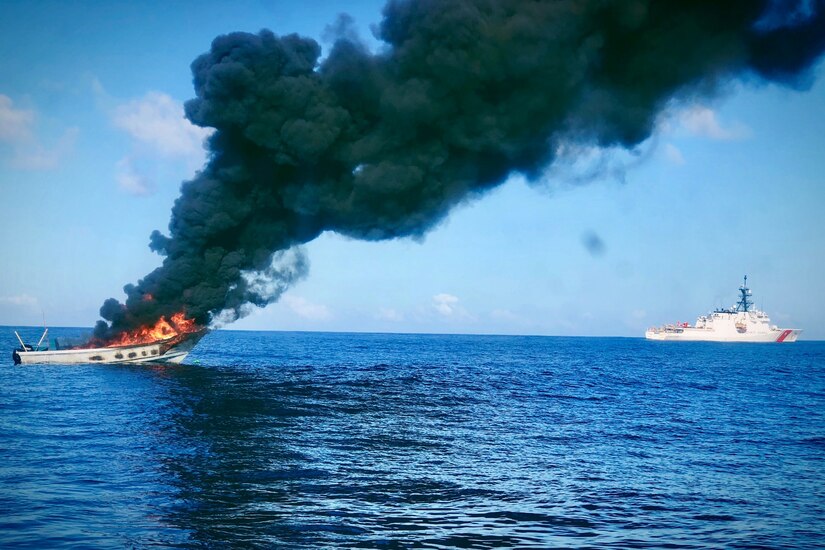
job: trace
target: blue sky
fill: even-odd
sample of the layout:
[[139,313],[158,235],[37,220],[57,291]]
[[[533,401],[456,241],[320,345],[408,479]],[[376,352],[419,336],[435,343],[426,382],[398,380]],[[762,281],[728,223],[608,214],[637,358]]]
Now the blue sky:
[[[810,90],[800,91],[757,83],[731,83],[724,95],[701,103],[673,105],[662,117],[656,135],[635,152],[578,151],[577,161],[549,169],[540,182],[529,185],[517,176],[480,199],[460,207],[421,242],[406,240],[366,243],[327,233],[306,247],[311,264],[309,277],[295,285],[278,303],[235,323],[229,328],[249,329],[639,336],[647,326],[685,319],[733,302],[743,274],[748,274],[756,300],[780,326],[803,328],[805,338],[825,339],[825,253],[823,169],[825,165],[825,88],[822,63],[814,69]],[[342,10],[351,14],[364,37],[379,19],[383,2],[304,2],[166,3],[147,7],[123,3],[3,2],[0,6],[0,184],[4,205],[0,231],[0,325],[40,324],[43,313],[51,326],[91,326],[105,297],[122,297],[121,286],[143,276],[161,262],[146,246],[152,229],[165,229],[180,184],[202,164],[204,131],[184,121],[180,104],[193,95],[189,65],[221,33],[269,28],[280,34],[295,32],[323,41],[324,29]],[[607,167],[590,179],[594,166]]]

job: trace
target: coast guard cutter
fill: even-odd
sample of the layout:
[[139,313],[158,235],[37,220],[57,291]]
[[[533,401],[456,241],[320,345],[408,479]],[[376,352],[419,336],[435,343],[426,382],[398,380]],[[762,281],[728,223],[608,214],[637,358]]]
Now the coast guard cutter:
[[695,324],[683,323],[669,324],[648,329],[645,333],[645,338],[652,340],[738,342],[775,342],[780,343],[795,342],[802,330],[780,328],[771,324],[768,315],[755,307],[750,299],[752,295],[747,285],[747,275],[743,284],[739,289],[740,294],[739,301],[729,308],[719,308],[708,314],[699,316]]

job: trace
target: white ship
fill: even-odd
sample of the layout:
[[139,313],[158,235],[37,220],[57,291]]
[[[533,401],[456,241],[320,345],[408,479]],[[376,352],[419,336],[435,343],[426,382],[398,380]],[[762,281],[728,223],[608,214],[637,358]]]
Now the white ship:
[[695,324],[683,323],[670,324],[648,329],[645,333],[645,338],[655,340],[738,342],[795,342],[802,331],[801,329],[783,329],[771,324],[767,314],[753,306],[751,290],[747,287],[747,276],[745,276],[743,285],[739,288],[740,299],[733,307],[717,309],[707,315],[699,316]]

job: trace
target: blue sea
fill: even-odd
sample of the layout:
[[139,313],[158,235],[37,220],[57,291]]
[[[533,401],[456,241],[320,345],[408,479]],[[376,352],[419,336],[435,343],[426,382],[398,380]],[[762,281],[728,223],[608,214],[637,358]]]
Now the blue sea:
[[[642,339],[216,331],[205,337],[183,366],[12,366],[13,329],[0,327],[0,342],[8,352],[0,367],[0,548],[825,548],[825,341],[781,345],[648,342]],[[73,336],[76,329],[52,329],[53,336]],[[40,337],[38,329],[26,329],[28,339]]]

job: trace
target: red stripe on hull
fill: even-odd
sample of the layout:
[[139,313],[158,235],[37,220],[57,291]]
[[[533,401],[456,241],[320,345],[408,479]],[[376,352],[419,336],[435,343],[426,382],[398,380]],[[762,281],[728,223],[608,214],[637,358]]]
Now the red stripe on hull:
[[792,332],[792,330],[785,330],[778,338],[775,342],[779,343],[783,342]]

